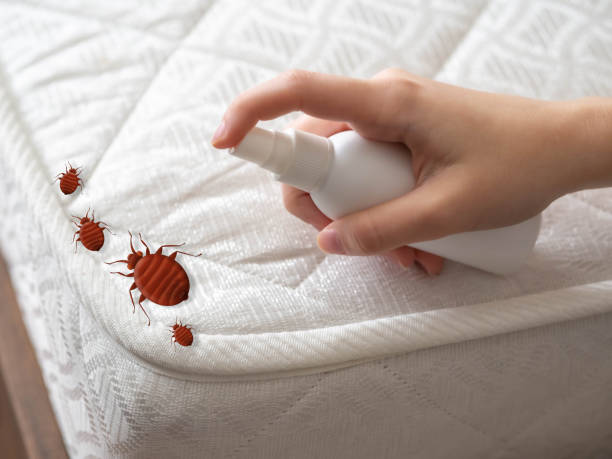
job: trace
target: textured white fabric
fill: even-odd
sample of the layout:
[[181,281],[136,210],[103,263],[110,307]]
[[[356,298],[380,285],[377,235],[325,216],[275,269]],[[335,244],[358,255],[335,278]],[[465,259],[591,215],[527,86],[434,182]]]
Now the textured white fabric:
[[[450,262],[441,277],[431,280],[415,270],[402,271],[383,260],[323,256],[315,247],[313,230],[284,213],[276,186],[264,172],[212,149],[207,143],[226,105],[238,92],[291,66],[364,77],[391,65],[462,85],[549,98],[612,94],[612,6],[607,2],[464,2],[179,2],[148,2],[146,7],[130,2],[1,2],[0,12],[0,136],[4,188],[2,242],[63,431],[73,455],[148,456],[152,453],[218,457],[446,457],[459,451],[466,457],[539,457],[575,451],[579,458],[610,445],[610,411],[606,389],[612,380],[610,314],[578,319],[612,311],[611,191],[581,192],[555,202],[545,213],[543,232],[528,267],[512,277],[496,277]],[[153,246],[186,241],[185,251],[205,253],[201,258],[178,257],[191,276],[190,300],[178,307],[162,308],[146,302],[153,326],[145,328],[143,315],[132,316],[127,279],[111,276],[102,261],[124,258],[128,250],[127,230],[140,231]],[[116,234],[99,254],[73,251],[68,215],[84,212],[91,205]],[[67,159],[84,167],[85,191],[65,198],[51,181]],[[194,327],[195,341],[190,349],[170,345],[168,326],[177,318]],[[321,370],[450,343],[458,343],[324,374]],[[463,342],[517,330],[521,333]],[[442,431],[449,443],[438,443]],[[546,328],[533,327],[569,320]]]

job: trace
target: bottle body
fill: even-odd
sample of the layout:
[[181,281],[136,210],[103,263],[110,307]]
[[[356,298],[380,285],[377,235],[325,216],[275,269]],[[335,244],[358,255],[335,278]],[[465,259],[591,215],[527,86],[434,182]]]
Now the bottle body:
[[[315,204],[325,215],[334,220],[354,212],[360,211],[404,195],[414,188],[414,179],[409,151],[404,145],[366,140],[353,131],[344,131],[327,138],[291,129],[281,132],[254,128],[239,145],[230,150],[231,154],[253,162],[274,173],[277,180],[309,192]],[[413,247],[496,274],[507,274],[518,270],[531,253],[540,230],[541,216],[539,215],[518,224],[496,229],[455,234],[443,238],[409,244]]]
[[[325,215],[334,220],[351,213],[365,209],[408,193],[414,186],[414,179],[409,151],[401,145],[365,140],[353,131],[345,131],[330,137],[333,147],[333,153],[327,177],[310,194],[315,204]],[[496,274],[507,274],[519,269],[531,253],[540,230],[541,216],[537,215],[521,223],[497,229],[460,233],[438,239],[409,244],[413,247]]]

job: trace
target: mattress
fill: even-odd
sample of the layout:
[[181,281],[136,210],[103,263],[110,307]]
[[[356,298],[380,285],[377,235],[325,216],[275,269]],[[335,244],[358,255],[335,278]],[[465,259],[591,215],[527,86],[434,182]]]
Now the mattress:
[[[314,230],[289,215],[282,207],[277,184],[264,172],[211,147],[209,141],[226,106],[241,91],[290,67],[367,78],[390,65],[461,86],[549,99],[564,99],[589,95],[612,96],[612,5],[605,1],[343,1],[131,1],[113,2],[41,0],[13,1],[0,1],[0,123],[1,245],[67,447],[72,457],[500,457],[594,457],[612,453],[612,358],[612,190],[606,189],[578,192],[555,201],[543,214],[543,228],[532,257],[520,272],[503,278],[448,261],[442,275],[432,279],[416,269],[403,270],[382,257],[354,258],[326,255],[317,250]],[[167,309],[145,301],[152,326],[129,300],[130,280],[114,275],[104,262],[126,258],[130,232],[141,233],[151,247],[186,242],[182,250],[203,255],[197,258],[178,255],[192,283],[188,301]],[[91,209],[113,229],[100,253],[74,249],[70,219]],[[68,160],[83,167],[83,191],[65,197],[52,181]],[[194,343],[188,348],[172,344],[169,328],[177,319],[193,327]],[[280,129],[295,115],[262,124]]]

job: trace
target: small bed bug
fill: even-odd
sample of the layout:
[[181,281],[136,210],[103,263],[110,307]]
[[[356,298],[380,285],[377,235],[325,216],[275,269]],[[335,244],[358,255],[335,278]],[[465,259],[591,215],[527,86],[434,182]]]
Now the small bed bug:
[[171,339],[172,343],[176,342],[183,346],[191,346],[193,342],[193,336],[191,327],[184,325],[180,322],[176,321],[176,323],[171,327],[172,335]]
[[202,254],[195,255],[180,251],[176,251],[168,256],[162,253],[163,247],[179,247],[185,244],[169,244],[160,246],[153,255],[139,233],[140,240],[146,248],[146,254],[135,250],[132,241],[132,234],[130,231],[130,247],[132,251],[125,260],[117,260],[105,264],[126,263],[128,270],[134,270],[128,274],[120,272],[111,272],[126,277],[133,277],[134,281],[129,291],[133,306],[135,312],[135,305],[131,290],[138,288],[141,293],[139,301],[139,306],[146,316],[150,326],[150,318],[142,305],[143,301],[147,299],[159,305],[166,306],[173,306],[187,299],[190,287],[189,279],[183,267],[175,260],[178,253],[190,256],[197,257]]
[[[75,216],[71,216],[78,221],[72,221],[78,228],[73,237],[73,242],[75,242],[75,253],[79,240],[85,248],[91,251],[99,251],[103,245],[105,240],[103,231],[106,229],[110,232],[109,225],[101,221],[96,222],[93,210],[91,220],[88,216],[89,208],[85,216],[81,218]],[[75,241],[76,235],[80,236]]]
[[[79,185],[82,189],[82,181],[79,177],[82,168],[80,167],[74,168],[68,161],[68,165],[64,173],[59,173],[55,181],[60,180],[60,188],[63,193],[67,195],[73,193]],[[70,169],[67,169],[69,165]]]

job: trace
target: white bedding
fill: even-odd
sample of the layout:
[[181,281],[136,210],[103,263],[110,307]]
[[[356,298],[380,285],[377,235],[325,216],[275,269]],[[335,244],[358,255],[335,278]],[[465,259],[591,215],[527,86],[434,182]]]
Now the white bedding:
[[[451,1],[362,2],[332,1],[104,2],[85,2],[0,2],[0,143],[3,192],[1,241],[67,444],[75,457],[162,454],[213,457],[368,457],[442,457],[462,451],[465,457],[541,457],[561,451],[594,452],[611,445],[612,408],[606,395],[612,375],[608,350],[612,339],[612,191],[585,191],[558,200],[545,211],[542,233],[529,264],[517,275],[499,278],[449,261],[442,276],[431,280],[417,270],[403,271],[383,259],[324,256],[315,246],[315,232],[283,211],[276,184],[263,172],[210,147],[209,139],[229,101],[239,92],[290,67],[366,77],[391,65],[460,85],[545,98],[612,95],[612,5],[607,2]],[[145,301],[152,323],[150,328],[141,312],[132,316],[128,280],[113,275],[103,261],[124,258],[129,248],[127,231],[140,232],[151,245],[186,242],[186,252],[204,252],[201,258],[178,257],[192,280],[189,301],[166,309]],[[84,213],[90,205],[114,230],[100,253],[73,250],[69,215]],[[84,192],[66,198],[52,181],[67,159],[84,167]],[[170,345],[169,327],[176,318],[193,327],[195,339],[190,349]],[[441,431],[447,433],[447,445],[436,442]],[[280,128],[287,119],[268,123]]]

